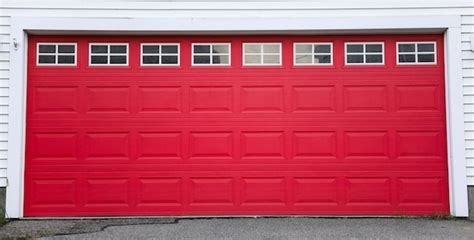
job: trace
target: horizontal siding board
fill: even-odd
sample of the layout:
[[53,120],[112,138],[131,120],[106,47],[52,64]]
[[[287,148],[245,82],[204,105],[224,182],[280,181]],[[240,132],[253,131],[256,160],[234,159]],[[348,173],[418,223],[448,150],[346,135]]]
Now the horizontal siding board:
[[474,33],[474,24],[465,24],[461,25],[461,32],[464,33]]

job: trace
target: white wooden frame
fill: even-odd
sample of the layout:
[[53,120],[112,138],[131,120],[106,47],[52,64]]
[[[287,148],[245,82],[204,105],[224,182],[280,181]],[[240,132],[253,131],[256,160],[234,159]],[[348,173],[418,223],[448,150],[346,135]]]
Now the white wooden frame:
[[[345,65],[354,66],[360,65],[365,66],[378,65],[382,66],[385,65],[385,43],[383,42],[345,42],[344,45],[344,53]],[[371,45],[374,44],[381,44],[382,46],[382,52],[376,52],[372,53],[372,52],[367,53],[366,50],[366,45]],[[367,63],[366,59],[367,55],[379,55],[382,54],[382,62],[380,63]],[[364,62],[362,63],[348,63],[348,55],[362,55],[363,57]],[[363,52],[361,53],[348,53],[347,49],[349,45],[363,45]]]
[[[293,45],[293,64],[295,67],[300,66],[333,66],[334,55],[333,46],[333,42],[294,42]],[[305,45],[303,44],[311,45],[312,49],[312,53],[301,53],[297,54],[296,51],[296,45]],[[314,46],[316,45],[329,45],[330,47],[330,53],[320,53],[318,54],[314,53]],[[331,60],[330,63],[314,63],[314,56],[316,55],[329,55]],[[298,55],[311,55],[312,57],[312,63],[296,63],[296,56]]]
[[[242,43],[242,66],[249,67],[256,67],[261,66],[265,67],[266,66],[281,66],[283,65],[282,60],[282,54],[283,56],[282,47],[282,43],[280,42],[246,42]],[[278,52],[279,59],[279,63],[277,64],[272,64],[264,63],[264,56],[266,55],[275,56],[278,54],[274,53],[264,53],[263,48],[264,45],[278,45],[279,47],[279,54]],[[257,53],[246,54],[245,51],[245,47],[249,45],[261,45],[261,52],[257,54]],[[250,63],[252,64],[245,63],[245,55],[249,55],[260,56],[261,58],[261,62],[260,64],[256,63]]]
[[412,15],[414,16],[338,17],[293,18],[272,18],[268,17],[254,18],[159,18],[150,19],[146,18],[57,18],[14,16],[10,18],[11,26],[11,41],[15,44],[10,44],[10,96],[9,100],[7,182],[6,215],[11,218],[23,218],[25,139],[27,48],[28,32],[66,33],[74,34],[94,31],[97,35],[100,31],[115,32],[121,34],[151,33],[156,34],[172,33],[177,34],[188,34],[192,33],[207,34],[225,33],[233,34],[245,32],[249,34],[265,32],[277,34],[281,33],[292,34],[341,33],[396,33],[429,31],[434,32],[444,32],[445,38],[445,48],[446,86],[445,90],[447,122],[448,164],[450,206],[451,214],[460,217],[468,216],[468,208],[464,135],[461,34],[461,20],[459,15]]
[[[65,66],[69,66],[69,67],[73,66],[77,66],[77,56],[78,54],[77,43],[73,42],[38,42],[36,45],[36,66],[40,67],[47,66],[59,66],[57,67]],[[39,56],[42,55],[48,55],[55,56],[56,58],[56,63],[53,64],[49,63],[43,64],[45,63],[39,63]],[[54,54],[48,53],[40,53],[39,50],[39,46],[41,45],[55,45],[56,51]],[[69,53],[59,53],[58,45],[73,45],[74,47],[74,52],[73,54]],[[74,62],[75,63],[71,64],[58,63],[58,57],[62,55],[65,56],[69,56],[73,55],[74,57]]]
[[[231,56],[232,54],[232,47],[231,43],[222,43],[218,42],[210,43],[206,42],[206,43],[197,42],[191,44],[191,66],[208,67],[230,66],[231,66],[232,62]],[[229,53],[228,51],[229,61],[227,64],[216,64],[212,63],[212,58],[214,55],[217,56],[224,56],[228,54],[217,54],[212,53],[212,47],[216,45],[227,45],[228,47]],[[209,54],[201,53],[197,53],[197,55],[208,56],[210,57],[210,63],[208,64],[203,64],[197,63],[199,64],[194,63],[194,54],[195,56],[194,50],[194,46],[196,45],[209,45],[210,47],[210,52]]]
[[[129,64],[129,56],[130,58],[129,49],[129,43],[120,43],[112,42],[114,43],[100,42],[91,42],[89,43],[88,54],[88,60],[89,58],[88,65],[90,67],[105,67],[124,66],[128,66]],[[113,56],[124,56],[125,54],[126,59],[126,63],[122,64],[111,64],[110,61],[110,57]],[[98,64],[92,63],[92,56],[106,56],[107,58],[107,63],[105,64]],[[111,53],[110,50],[110,46],[121,46],[123,45],[127,46],[126,47],[126,53]],[[92,47],[93,45],[98,46],[108,46],[107,51],[107,53],[92,53]]]
[[[437,63],[437,45],[435,41],[411,41],[407,42],[403,41],[397,41],[396,44],[396,61],[397,65],[436,65]],[[415,52],[402,52],[401,54],[399,51],[399,45],[402,44],[415,44]],[[418,62],[418,54],[434,54],[434,62]],[[418,52],[418,44],[434,44],[434,51],[432,52]],[[400,55],[409,54],[415,54],[415,62],[399,62],[399,55],[402,54]]]
[[[145,67],[165,67],[170,66],[168,67],[180,66],[180,53],[181,55],[180,48],[180,43],[163,43],[157,42],[155,43],[149,42],[145,43],[141,43],[140,46],[140,66]],[[143,56],[158,56],[160,60],[160,64],[144,64],[143,61]],[[143,53],[143,46],[157,46],[155,45],[160,45],[160,53]],[[162,56],[177,56],[177,63],[175,64],[162,64]],[[177,53],[169,53],[163,54],[162,51],[162,46],[177,46]]]

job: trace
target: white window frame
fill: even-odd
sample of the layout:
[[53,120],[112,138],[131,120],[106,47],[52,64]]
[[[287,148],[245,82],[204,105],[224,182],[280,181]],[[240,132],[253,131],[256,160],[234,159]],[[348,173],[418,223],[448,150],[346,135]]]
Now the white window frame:
[[[383,42],[346,42],[345,41],[344,46],[345,65],[349,65],[353,66],[362,65],[366,66],[375,65],[385,65],[385,43]],[[366,50],[366,45],[371,45],[374,44],[381,44],[382,46],[382,52],[381,52],[371,53],[373,52],[367,53]],[[366,56],[369,55],[379,55],[382,54],[382,62],[380,63],[367,63],[366,60]],[[348,55],[362,55],[363,57],[364,62],[362,63],[348,63]],[[347,48],[348,50],[348,45],[359,45],[362,44],[363,46],[363,52],[359,53],[348,53]]]
[[[180,66],[180,43],[141,43],[140,48],[140,66],[145,66],[143,67],[152,66],[157,66],[161,67],[172,66]],[[143,63],[143,57],[146,56],[158,56],[160,60],[160,64],[147,64]],[[177,56],[177,63],[175,64],[162,64],[162,56]],[[160,52],[158,53],[144,53],[143,51],[143,47],[146,46],[158,46],[156,45],[160,46]],[[167,53],[163,54],[162,51],[162,46],[177,46],[177,53]]]
[[[77,47],[77,43],[71,42],[38,42],[36,46],[36,66],[77,66],[77,54],[78,50]],[[39,50],[39,46],[41,45],[55,45],[55,53],[40,53]],[[59,53],[58,45],[73,45],[74,47],[74,53]],[[39,63],[39,56],[41,55],[46,55],[55,56],[55,63]],[[74,57],[74,62],[73,64],[69,63],[58,63],[58,56],[70,56],[73,55]]]
[[[333,43],[331,42],[294,42],[293,47],[293,62],[294,66],[332,66],[333,64],[333,57],[334,59],[333,52]],[[302,45],[304,44],[308,45],[311,44],[311,53],[302,54],[302,53],[297,54],[296,50],[296,46],[298,45]],[[297,63],[296,60],[297,55],[309,55],[311,54],[312,56],[312,63]],[[329,45],[330,47],[330,53],[314,53],[315,44],[316,45]],[[315,63],[314,56],[316,55],[323,55],[330,56],[330,63]]]
[[[89,45],[89,66],[128,66],[129,64],[129,43],[112,43],[94,42],[90,42]],[[126,63],[124,64],[110,64],[110,57],[113,56],[122,56],[125,55],[126,57]],[[92,47],[93,45],[97,45],[108,46],[108,50],[107,53],[92,53]],[[110,46],[120,46],[125,44],[126,48],[126,52],[125,54],[121,53],[110,53]],[[92,56],[107,56],[107,63],[103,64],[92,63],[91,60],[92,60]]]
[[[191,44],[191,62],[192,66],[206,67],[207,66],[231,66],[232,60],[231,56],[232,50],[231,43],[221,43],[217,42],[213,43],[203,43],[197,42]],[[212,58],[214,55],[217,56],[223,56],[228,54],[217,54],[212,53],[212,47],[216,45],[227,45],[229,50],[228,55],[229,57],[229,62],[226,64],[216,64],[212,63]],[[196,46],[197,45],[209,45],[211,49],[209,54],[205,53],[197,53],[197,55],[208,56],[210,56],[210,63],[194,63],[194,57],[195,55],[194,50],[194,46]]]
[[[397,65],[436,65],[437,63],[437,46],[436,41],[412,41],[408,42],[403,41],[399,42],[396,42],[396,53],[397,51],[396,57]],[[434,62],[418,62],[418,54],[434,54]],[[401,44],[414,44],[415,46],[415,52],[399,52],[399,45]],[[433,52],[418,52],[418,44],[434,44],[434,48]],[[399,55],[402,54],[400,55],[409,54],[415,55],[415,62],[399,62]]]
[[[283,62],[282,61],[282,54],[283,56],[282,49],[282,43],[280,42],[245,42],[243,43],[242,44],[242,66],[282,66]],[[263,46],[265,45],[278,45],[279,47],[279,63],[277,64],[273,64],[263,63],[264,55],[278,55],[274,53],[270,53],[264,54],[263,51]],[[261,60],[260,64],[250,63],[251,64],[245,63],[245,56],[247,55],[252,55],[257,56],[258,54],[261,58]],[[258,53],[254,53],[246,54],[245,51],[245,47],[249,45],[261,45],[261,52],[257,54]]]

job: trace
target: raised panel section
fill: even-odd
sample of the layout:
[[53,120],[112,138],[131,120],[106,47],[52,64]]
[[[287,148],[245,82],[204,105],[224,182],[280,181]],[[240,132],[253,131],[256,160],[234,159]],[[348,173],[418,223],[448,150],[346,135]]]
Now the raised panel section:
[[182,136],[181,132],[139,132],[138,135],[138,143],[137,147],[138,151],[138,160],[153,159],[180,159],[182,155]]
[[191,158],[224,158],[228,159],[232,158],[233,152],[233,138],[232,132],[190,132],[190,154]]
[[400,178],[398,183],[399,189],[399,202],[402,204],[423,204],[436,203],[440,204],[444,202],[443,199],[443,189],[444,181],[440,178],[424,178],[420,176],[419,178]]
[[33,111],[36,113],[78,113],[78,87],[54,87],[51,86],[47,87],[34,87],[34,107]]
[[31,183],[31,203],[33,207],[43,207],[47,206],[54,207],[74,207],[77,203],[77,189],[76,180],[71,178],[61,179],[32,178]]
[[286,197],[285,195],[286,191],[286,183],[284,178],[263,178],[242,178],[243,183],[242,204],[243,205],[285,205]]
[[334,86],[294,86],[292,94],[292,108],[293,112],[309,112],[307,113],[316,112],[331,112],[335,111],[336,107],[335,88]]
[[28,149],[28,153],[31,154],[31,159],[36,160],[56,160],[69,161],[77,159],[77,146],[78,138],[76,133],[65,133],[45,132],[43,133],[32,133],[32,140],[33,145]]
[[85,207],[96,206],[100,206],[107,207],[119,205],[128,205],[129,202],[128,197],[129,183],[128,179],[105,179],[86,179],[86,187],[85,191],[86,201]]
[[233,205],[234,195],[233,178],[192,178],[191,181],[191,194],[190,202],[191,206],[195,205]]
[[362,157],[366,158],[375,157],[382,157],[386,158],[389,154],[389,141],[388,132],[382,132],[345,132],[344,144],[345,146],[345,156],[350,158],[351,157]]
[[317,158],[320,157],[336,157],[336,132],[321,132],[303,131],[301,132],[294,132],[293,146],[293,150],[295,159]]
[[194,113],[195,112],[202,112],[206,113],[217,112],[231,113],[233,110],[233,94],[232,87],[226,86],[214,86],[210,87],[190,87],[190,111]]
[[130,96],[129,87],[87,87],[86,91],[87,95],[87,112],[92,113],[118,113],[116,112],[124,113],[128,113],[130,108]]
[[115,160],[117,159],[124,160],[128,159],[129,155],[129,137],[128,133],[104,132],[92,132],[86,134],[85,140],[85,144],[82,149],[85,151],[86,159],[90,160],[97,159],[106,159]]
[[390,178],[348,178],[346,187],[347,205],[356,204],[389,204],[391,201],[391,193]]
[[277,158],[282,159],[285,157],[284,140],[284,132],[274,131],[275,132],[270,131],[266,132],[241,132],[241,146],[242,156],[245,160],[245,158],[273,158],[271,159]]
[[283,90],[283,86],[246,86],[241,88],[241,111],[245,113],[279,113],[284,112],[283,96],[284,96]]
[[138,194],[138,206],[180,206],[182,203],[182,178],[138,178],[139,185]]
[[405,132],[397,132],[397,148],[399,157],[427,157],[440,156],[440,151],[443,146],[441,144],[440,133],[436,131],[428,131],[424,132],[412,131]]
[[138,106],[139,112],[144,113],[177,113],[181,112],[181,87],[177,87],[169,86],[171,87],[159,86],[143,86],[138,88]]
[[344,86],[344,111],[348,112],[352,112],[367,111],[371,112],[373,111],[382,112],[387,110],[387,92],[385,86]]
[[438,89],[438,86],[396,86],[396,109],[399,111],[438,111],[440,103],[440,97]]
[[338,201],[338,193],[337,178],[314,178],[306,177],[304,178],[295,178],[293,182],[293,186],[294,196],[295,205],[314,205],[323,204],[336,205]]

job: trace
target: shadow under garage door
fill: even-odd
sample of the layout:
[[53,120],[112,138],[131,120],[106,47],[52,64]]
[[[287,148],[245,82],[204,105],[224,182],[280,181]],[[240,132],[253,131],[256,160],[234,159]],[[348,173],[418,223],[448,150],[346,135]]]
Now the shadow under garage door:
[[[369,215],[449,213],[444,88],[443,39],[441,35],[302,36],[280,36],[29,36],[28,68],[25,191],[24,216],[186,215],[293,214],[356,215]],[[397,64],[397,42],[434,42],[435,64]],[[346,43],[381,43],[380,50],[364,44],[346,47],[353,53],[350,61],[368,61],[370,53],[383,55],[383,64],[345,64]],[[244,66],[243,60],[256,64],[264,62],[277,64]],[[299,46],[295,43],[327,43],[329,47],[312,44]],[[416,47],[405,60],[423,51]],[[193,64],[193,51],[196,63],[212,62],[219,65]],[[244,59],[244,43],[274,43],[247,45]]]

